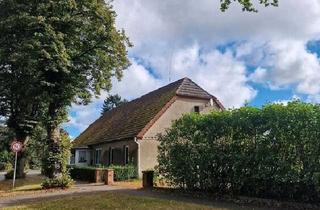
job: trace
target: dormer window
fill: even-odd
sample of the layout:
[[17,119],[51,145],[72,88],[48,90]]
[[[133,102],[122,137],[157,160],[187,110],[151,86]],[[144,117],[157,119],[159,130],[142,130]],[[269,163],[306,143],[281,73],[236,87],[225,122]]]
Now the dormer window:
[[194,106],[194,112],[196,113],[200,113],[200,107],[198,106]]

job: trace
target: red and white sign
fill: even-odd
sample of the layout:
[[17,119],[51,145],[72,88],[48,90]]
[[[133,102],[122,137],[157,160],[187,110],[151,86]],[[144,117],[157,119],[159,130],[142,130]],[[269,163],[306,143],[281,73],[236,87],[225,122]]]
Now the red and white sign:
[[11,149],[13,152],[17,152],[21,151],[23,146],[21,142],[15,141],[14,140],[11,144]]

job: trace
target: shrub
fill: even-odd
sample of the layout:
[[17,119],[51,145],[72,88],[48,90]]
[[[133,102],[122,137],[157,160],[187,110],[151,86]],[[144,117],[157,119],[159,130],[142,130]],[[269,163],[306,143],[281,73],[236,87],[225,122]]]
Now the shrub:
[[4,171],[2,170],[7,171],[12,170],[12,166],[11,162],[0,162],[0,171]]
[[135,166],[133,165],[119,166],[121,165],[112,165],[108,168],[112,168],[114,171],[114,180],[117,181],[129,180],[130,179],[137,178],[138,176],[137,170]]
[[70,176],[74,179],[79,180],[91,182],[95,182],[95,177],[96,169],[98,168],[92,167],[78,167],[72,166],[74,167],[70,167],[69,172],[70,172]]
[[10,165],[11,165],[12,158],[12,154],[8,151],[4,150],[5,151],[1,151],[0,154],[0,171],[3,170],[9,170],[12,169],[7,167]]
[[320,106],[316,105],[298,102],[291,102],[286,106],[279,104],[270,104],[260,109],[249,107],[220,112],[214,112],[208,115],[189,114],[176,121],[172,127],[163,135],[159,137],[160,142],[158,160],[159,164],[158,169],[160,174],[172,185],[194,190],[203,190],[241,195],[301,201],[320,202],[320,164],[319,160],[320,154]]
[[64,189],[65,188],[69,188],[74,182],[69,175],[63,175],[61,176],[56,178],[50,179],[51,178],[46,178],[42,183],[42,188],[45,189],[56,188],[60,188]]
[[96,181],[95,180],[95,173],[96,169],[95,168],[83,167],[72,167],[69,169],[70,175],[73,179],[85,181],[92,182]]

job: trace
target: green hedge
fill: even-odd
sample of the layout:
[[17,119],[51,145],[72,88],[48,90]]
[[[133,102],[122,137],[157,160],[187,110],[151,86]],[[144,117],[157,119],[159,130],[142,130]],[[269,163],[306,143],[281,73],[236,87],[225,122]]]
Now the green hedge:
[[158,170],[172,185],[194,190],[203,190],[241,195],[301,201],[320,202],[320,106],[316,105],[298,102],[292,102],[286,106],[279,104],[272,104],[259,108],[246,107],[238,109],[220,112],[214,112],[208,115],[191,114],[183,117],[174,124],[160,139],[159,154],[158,159],[159,163]]
[[69,171],[70,175],[73,179],[87,181],[91,182],[95,182],[95,173],[96,169],[105,170],[109,169],[108,168],[112,168],[114,171],[114,180],[117,181],[129,180],[130,179],[137,178],[138,176],[137,170],[135,166],[131,165],[122,166],[118,165],[113,165],[107,168],[85,167],[69,166]]
[[108,168],[112,168],[114,171],[114,180],[117,181],[129,180],[130,179],[136,178],[138,177],[137,168],[133,165],[120,166],[118,165],[113,165]]
[[86,181],[91,182],[95,182],[95,177],[96,169],[98,168],[90,167],[82,167],[70,166],[69,168],[69,172],[72,179]]

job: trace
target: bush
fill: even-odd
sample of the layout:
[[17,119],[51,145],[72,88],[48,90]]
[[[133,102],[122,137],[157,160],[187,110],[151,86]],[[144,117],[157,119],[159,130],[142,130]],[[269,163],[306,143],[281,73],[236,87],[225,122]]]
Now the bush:
[[0,171],[7,171],[12,170],[12,164],[9,162],[0,162]]
[[43,189],[58,188],[63,188],[61,189],[72,187],[70,186],[74,184],[74,182],[69,175],[62,175],[61,177],[50,179],[51,178],[46,178],[42,183],[42,187]]
[[114,171],[114,180],[117,181],[129,180],[130,179],[137,178],[138,176],[137,170],[135,166],[133,165],[119,166],[121,165],[113,165],[108,168],[112,168]]
[[3,170],[9,170],[11,169],[7,167],[10,165],[11,165],[12,158],[12,154],[8,151],[4,150],[6,151],[1,151],[0,154],[0,171]]
[[74,179],[91,182],[95,182],[96,180],[96,170],[100,170],[102,171],[101,176],[102,174],[101,180],[104,180],[104,174],[105,176],[104,170],[107,170],[107,168],[95,167],[89,167],[91,166],[86,167],[70,166],[69,165],[69,170],[70,176]]
[[95,178],[96,168],[92,167],[79,167],[72,166],[69,170],[70,175],[73,179],[85,181],[91,182],[95,182]]
[[319,160],[320,154],[320,106],[316,105],[298,102],[292,102],[286,106],[279,104],[270,104],[260,109],[248,107],[220,112],[214,112],[208,115],[191,114],[183,117],[174,123],[171,129],[159,138],[160,142],[158,160],[159,164],[158,168],[159,172],[172,185],[194,190],[202,190],[241,195],[301,201],[320,202],[320,164]]

